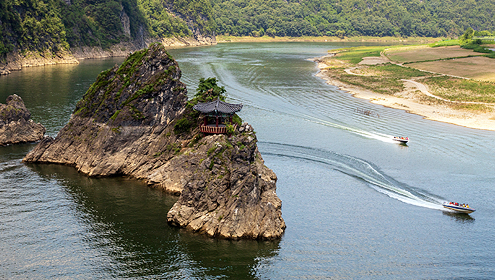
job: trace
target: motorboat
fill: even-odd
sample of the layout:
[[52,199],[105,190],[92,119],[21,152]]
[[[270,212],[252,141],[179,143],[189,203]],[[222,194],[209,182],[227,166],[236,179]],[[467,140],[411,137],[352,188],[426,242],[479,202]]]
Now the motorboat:
[[399,143],[404,143],[404,144],[408,142],[409,140],[409,138],[408,137],[394,136],[393,140],[396,141],[401,142]]
[[476,210],[472,208],[467,204],[463,204],[455,202],[444,202],[443,205],[444,208],[451,210],[457,213],[462,213],[469,214],[475,211]]

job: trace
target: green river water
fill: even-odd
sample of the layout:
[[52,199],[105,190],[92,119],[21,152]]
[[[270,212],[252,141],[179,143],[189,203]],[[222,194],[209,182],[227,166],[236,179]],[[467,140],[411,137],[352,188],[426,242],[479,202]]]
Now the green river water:
[[[169,226],[165,215],[178,198],[149,188],[141,182],[124,178],[88,178],[71,167],[55,165],[23,164],[21,160],[36,144],[28,144],[0,147],[0,279],[107,279],[111,278],[164,279],[493,279],[495,275],[495,211],[493,206],[495,197],[495,132],[471,129],[427,120],[403,111],[383,107],[355,98],[316,77],[316,64],[308,59],[325,55],[327,50],[343,46],[335,43],[234,43],[205,47],[170,50],[182,70],[182,80],[193,95],[200,77],[217,77],[228,93],[228,101],[244,104],[240,116],[252,125],[257,133],[259,149],[268,167],[278,175],[277,194],[283,200],[282,212],[288,228],[279,241],[233,241],[212,239]],[[122,62],[123,58],[83,60],[79,65],[63,65],[29,68],[0,77],[0,102],[14,92],[22,97],[34,120],[46,126],[48,135],[54,136],[68,121],[76,103],[95,80],[98,73]],[[470,215],[458,215],[442,211],[442,201],[467,202],[478,211]],[[405,135],[411,139],[407,146],[398,145],[390,139],[396,135]],[[372,117],[362,114],[363,109],[373,112]]]

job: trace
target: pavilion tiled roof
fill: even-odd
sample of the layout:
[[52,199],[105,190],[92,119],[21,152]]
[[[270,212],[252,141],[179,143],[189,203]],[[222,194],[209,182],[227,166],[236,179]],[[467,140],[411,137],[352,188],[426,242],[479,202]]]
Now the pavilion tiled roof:
[[193,110],[194,109],[201,112],[206,114],[210,113],[214,113],[233,114],[241,110],[243,106],[242,104],[232,104],[224,102],[218,99],[213,101],[204,103],[199,103],[195,105],[194,104]]

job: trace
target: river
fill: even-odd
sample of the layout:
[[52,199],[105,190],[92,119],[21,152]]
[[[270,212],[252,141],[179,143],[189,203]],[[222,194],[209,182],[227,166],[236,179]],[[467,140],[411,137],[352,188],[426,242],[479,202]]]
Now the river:
[[[245,104],[239,116],[254,126],[259,141],[258,146],[267,166],[278,174],[277,193],[283,202],[282,213],[288,228],[280,241],[232,241],[212,239],[170,226],[166,223],[166,214],[177,198],[149,188],[141,182],[124,178],[88,178],[68,166],[24,164],[20,160],[35,144],[0,147],[0,278],[17,279],[93,279],[97,278],[206,279],[467,279],[489,279],[495,276],[495,257],[491,251],[495,246],[495,159],[495,132],[471,129],[424,119],[403,111],[372,104],[328,85],[316,76],[316,64],[308,59],[324,55],[330,49],[343,47],[336,43],[265,43],[219,44],[215,46],[171,50],[182,71],[182,80],[193,95],[200,77],[216,77],[227,90],[228,101]],[[49,135],[54,136],[67,122],[76,104],[100,72],[122,62],[123,58],[82,61],[79,65],[63,65],[29,68],[0,77],[0,103],[10,94],[16,93],[22,97],[34,120],[45,125]],[[468,202],[477,211],[470,215],[456,215],[442,211],[442,201]],[[408,136],[411,140],[406,147],[390,140],[394,135]]]

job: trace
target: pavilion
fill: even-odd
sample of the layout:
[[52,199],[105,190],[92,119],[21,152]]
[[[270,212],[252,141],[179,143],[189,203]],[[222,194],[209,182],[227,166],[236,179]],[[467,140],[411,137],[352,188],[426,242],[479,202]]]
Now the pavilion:
[[228,120],[232,125],[232,119],[234,114],[242,109],[243,105],[241,104],[232,104],[224,102],[218,99],[210,102],[203,103],[199,103],[194,105],[193,109],[198,111],[204,114],[204,123],[200,127],[200,131],[205,134],[226,134],[227,132],[226,121]]

